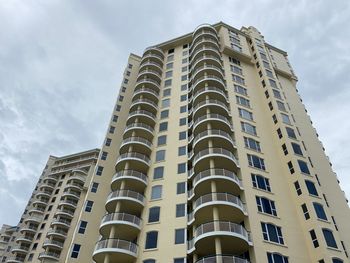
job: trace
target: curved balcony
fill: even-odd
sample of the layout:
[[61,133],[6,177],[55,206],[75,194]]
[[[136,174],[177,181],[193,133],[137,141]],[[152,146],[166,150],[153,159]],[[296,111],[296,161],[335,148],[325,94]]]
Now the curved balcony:
[[116,227],[117,228],[118,238],[124,239],[128,239],[130,240],[134,238],[137,234],[140,231],[141,227],[142,220],[138,217],[137,216],[125,213],[113,213],[109,214],[106,214],[103,218],[100,225],[100,234],[105,237],[108,237],[112,227]]
[[163,64],[164,57],[163,53],[161,53],[157,50],[147,50],[143,55],[141,62],[142,63],[144,61],[156,61],[161,64]]
[[137,106],[142,105],[147,111],[152,112],[152,111],[157,112],[158,106],[156,103],[149,99],[145,98],[141,99],[139,99],[133,100],[130,106],[130,110],[131,109],[134,107],[138,108],[137,107]]
[[162,79],[161,73],[160,75],[159,71],[150,69],[146,69],[139,71],[137,78],[137,80],[139,80],[145,78],[145,77],[152,78],[159,83],[161,82],[161,77]]
[[39,207],[34,207],[28,211],[29,216],[30,215],[35,214],[41,214],[41,215],[45,212],[45,208]]
[[251,262],[246,259],[242,258],[238,256],[230,255],[212,255],[200,259],[195,262],[196,263],[235,263],[249,263]]
[[133,146],[133,151],[140,152],[144,153],[148,155],[150,154],[152,149],[152,142],[142,137],[135,136],[133,137],[129,137],[123,140],[120,147],[120,153],[127,153],[129,146]]
[[133,99],[141,97],[141,94],[143,97],[147,96],[145,97],[154,98],[158,103],[158,100],[159,92],[149,88],[140,88],[135,90],[133,94]]
[[123,164],[125,164],[125,162],[131,162],[130,166],[134,168],[133,169],[141,171],[143,171],[147,170],[150,164],[150,160],[149,157],[143,154],[136,152],[127,152],[129,153],[124,153],[119,156],[116,162],[116,170],[121,170],[122,167],[123,169]]
[[191,76],[191,81],[196,81],[198,77],[199,78],[205,76],[205,74],[211,75],[215,75],[223,79],[225,78],[223,70],[221,68],[211,64],[207,64],[197,67],[196,68],[192,73]]
[[191,224],[196,220],[196,224],[200,224],[212,220],[212,211],[214,205],[217,209],[221,220],[229,221],[234,222],[239,222],[243,221],[246,214],[246,209],[240,198],[234,195],[227,193],[210,193],[208,194],[202,195],[193,202],[193,209],[192,213],[188,217],[188,223]]
[[146,70],[151,69],[149,70],[154,70],[161,74],[162,72],[162,68],[163,68],[162,64],[155,61],[149,60],[145,60],[141,62],[139,70],[142,71],[142,70]]
[[76,182],[78,181],[74,182],[72,179],[70,182],[69,180],[65,188],[66,189],[73,189],[77,191],[82,191],[84,186],[85,185],[81,182]]
[[43,218],[42,216],[30,216],[26,218],[25,217],[24,222],[30,222],[41,223],[41,222]]
[[223,116],[226,114],[229,117],[231,114],[229,109],[227,105],[221,101],[219,100],[209,99],[207,100],[201,101],[196,104],[193,109],[193,118],[196,119],[196,117],[200,116],[205,115],[207,111],[206,110],[207,107],[215,108],[215,113],[216,113]]
[[198,90],[193,94],[193,98],[192,100],[195,105],[197,99],[201,100],[199,101],[205,100],[207,95],[211,95],[209,96],[215,99],[220,100],[220,99],[224,101],[229,102],[228,98],[225,91],[224,92],[221,88],[213,87],[208,86]]
[[129,263],[134,262],[137,257],[138,249],[138,245],[129,241],[118,239],[104,239],[97,242],[93,254],[93,260],[97,263],[103,263],[104,259],[107,254],[109,255],[110,262],[118,262]]
[[46,207],[49,201],[49,198],[36,198],[38,199],[33,201],[33,206],[37,206],[41,205],[45,207]]
[[[77,173],[81,174],[84,178],[85,175],[86,177],[88,173],[89,172],[85,170],[80,168],[76,168],[72,169],[72,173],[71,171],[72,174]],[[98,157],[92,157],[90,158],[95,158],[95,159]],[[91,159],[89,158],[84,158],[87,159]]]
[[156,116],[151,112],[144,110],[137,110],[129,113],[127,121],[127,125],[137,122],[135,120],[137,117],[139,120],[139,122],[142,122],[148,125],[154,125],[156,122]]
[[[202,170],[206,169],[208,166],[208,159],[213,159],[216,165],[220,167],[229,168],[235,167],[237,171],[238,167],[239,169],[239,165],[238,161],[232,152],[223,148],[208,148],[206,149],[201,151],[196,154],[195,155],[193,159],[193,166],[197,171],[197,169]],[[231,165],[233,164],[234,166]]]
[[[220,129],[225,130],[224,128],[226,127],[226,131],[233,131],[233,127],[229,119],[226,117],[222,115],[214,113],[209,114],[203,115],[198,118],[194,120],[194,122],[189,124],[190,127],[193,123],[193,130],[195,135],[197,129],[204,131],[203,130],[207,130],[207,126],[205,125],[207,122],[211,122],[212,128],[213,129]],[[222,124],[226,124],[223,127]]]
[[44,184],[46,182],[50,182],[56,184],[58,180],[59,179],[55,177],[45,176],[43,179]]
[[44,259],[55,260],[59,260],[60,256],[60,254],[54,252],[50,252],[44,251],[46,252],[41,252],[38,257],[38,259],[41,259],[39,260]]
[[219,67],[222,67],[222,59],[217,56],[208,55],[205,55],[197,57],[194,61],[193,59],[191,62],[191,67],[190,72],[194,72],[196,69],[205,65],[208,64]]
[[217,33],[215,29],[211,27],[207,27],[206,29],[199,29],[193,32],[192,36],[193,38],[190,49],[191,48],[197,43],[197,42],[200,38],[201,37],[208,37],[213,39],[219,42],[219,40],[217,36]]
[[62,230],[58,229],[53,229],[51,228],[47,233],[47,237],[53,236],[62,238],[66,238],[67,235],[67,231]]
[[[228,142],[232,147],[236,147],[236,146],[235,142],[230,134],[222,130],[218,130],[212,129],[210,130],[206,130],[196,135],[196,136],[193,141],[193,148],[195,148],[197,144],[198,144],[207,139],[215,138],[217,139],[221,139],[225,145]],[[215,141],[218,142],[218,140]]]
[[16,246],[12,248],[11,252],[14,253],[19,253],[24,254],[28,253],[29,249],[29,246]]
[[243,226],[238,224],[226,221],[214,221],[205,223],[197,227],[195,230],[194,238],[189,242],[188,246],[189,254],[195,250],[197,254],[215,254],[215,238],[220,238],[221,241],[222,251],[223,254],[240,254],[248,250],[249,246],[251,243],[249,234]]
[[53,226],[57,225],[69,228],[71,223],[71,221],[66,219],[57,218],[55,219],[51,222],[51,226]]
[[25,243],[32,243],[32,242],[34,238],[34,234],[33,236],[25,235],[21,235],[17,237],[15,241],[18,243],[20,242]]
[[40,187],[39,189],[47,189],[47,190],[52,192],[54,189],[56,184],[51,182],[45,182],[47,183],[43,183]]
[[106,210],[110,213],[114,213],[117,202],[120,202],[120,211],[124,211],[130,214],[137,214],[141,211],[144,206],[145,201],[145,197],[141,194],[137,192],[130,190],[117,190],[110,193],[107,198],[106,205]]
[[42,246],[43,246],[44,249],[48,247],[55,249],[63,249],[64,243],[59,241],[51,240],[47,239],[49,240],[45,240],[45,241]]
[[7,258],[6,263],[21,263],[25,261],[25,257],[14,256],[14,257]]
[[50,198],[50,197],[52,193],[52,191],[43,190],[45,191],[40,191],[36,193],[36,197],[39,198],[37,197],[43,196],[45,198]]
[[196,50],[204,45],[208,45],[217,48],[217,50],[220,50],[220,47],[217,41],[213,38],[209,37],[203,37],[199,39],[198,39],[195,44],[191,46],[190,50],[190,54],[191,54],[197,51]]
[[38,228],[38,226],[28,225],[27,226],[23,226],[20,230],[21,234],[23,232],[36,233],[36,232]]
[[112,179],[111,186],[112,190],[120,189],[121,185],[121,182],[124,181],[127,189],[133,189],[138,192],[142,192],[147,185],[148,179],[147,175],[138,171],[132,170],[123,170],[118,172],[114,175]]
[[76,191],[69,189],[65,188],[67,189],[63,192],[62,197],[69,197],[74,199],[79,200],[80,196],[80,191]]
[[215,56],[220,59],[221,59],[221,55],[219,51],[216,47],[212,47],[207,45],[203,45],[203,46],[198,48],[193,52],[191,54],[191,60],[196,61],[197,58],[201,56],[199,55],[206,56]]
[[67,207],[75,209],[77,206],[78,202],[70,200],[61,200],[58,205],[58,206]]
[[75,183],[81,183],[83,186],[86,180],[86,176],[78,175],[79,174],[74,174],[72,175],[68,178],[68,183],[72,182],[73,181]]
[[223,79],[214,75],[207,75],[199,78],[193,83],[192,88],[193,92],[195,92],[199,87],[199,89],[205,87],[205,84],[208,84],[208,86],[213,86],[217,87],[218,86],[222,88],[223,90],[227,90],[226,89],[225,83]]
[[137,134],[139,132],[146,138],[150,141],[152,142],[154,129],[153,130],[152,126],[142,123],[138,122],[140,123],[133,123],[127,126],[126,127],[124,131],[123,138],[127,138],[133,135],[134,130]]
[[138,80],[135,85],[135,89],[139,88],[137,87],[144,88],[148,87],[151,88],[155,88],[156,91],[159,91],[160,89],[160,82],[157,81],[153,79],[149,78],[144,78],[139,80]]
[[161,48],[155,46],[151,46],[151,47],[146,48],[144,51],[143,55],[145,55],[149,53],[158,53],[159,56],[163,59],[164,59],[164,54]]

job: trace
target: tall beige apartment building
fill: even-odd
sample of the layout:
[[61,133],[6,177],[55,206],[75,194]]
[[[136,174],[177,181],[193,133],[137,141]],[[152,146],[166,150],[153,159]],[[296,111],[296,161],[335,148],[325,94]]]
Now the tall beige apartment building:
[[[61,225],[45,227],[42,233],[47,242],[40,238],[35,251],[28,245],[28,253],[18,261],[9,258],[4,262],[40,262],[155,263],[330,263],[349,262],[348,254],[350,247],[350,211],[338,181],[296,88],[297,79],[288,61],[286,52],[267,43],[261,33],[253,27],[237,29],[221,22],[213,25],[200,25],[193,32],[146,49],[141,57],[131,53],[126,67],[121,88],[95,169],[90,168],[83,186],[89,184],[71,216],[72,225],[62,236],[67,240],[63,243],[54,238],[61,233]],[[57,199],[50,216],[62,213]],[[81,175],[73,170],[66,174],[64,184],[68,184],[70,176]],[[30,245],[36,238],[37,229],[30,237]],[[45,205],[40,212],[47,214]],[[44,203],[52,202],[48,198]]]

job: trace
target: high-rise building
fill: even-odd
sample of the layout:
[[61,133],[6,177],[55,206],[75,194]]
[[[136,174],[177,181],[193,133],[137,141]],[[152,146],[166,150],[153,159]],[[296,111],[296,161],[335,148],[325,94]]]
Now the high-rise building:
[[72,217],[76,226],[68,235],[69,241],[60,246],[60,254],[51,246],[28,253],[25,262],[41,260],[45,262],[150,263],[330,263],[349,262],[348,253],[350,246],[350,211],[338,181],[296,88],[297,79],[289,63],[286,52],[267,43],[261,33],[253,27],[237,29],[221,22],[213,25],[201,25],[193,32],[147,48],[141,57],[131,54],[125,70],[121,87],[98,160],[84,197],[82,209]]
[[87,189],[90,184],[99,153],[99,149],[94,149],[77,153],[61,157],[50,156],[34,190],[28,202],[24,212],[17,226],[11,227],[6,225],[1,228],[1,236],[4,242],[0,241],[3,245],[0,251],[0,262],[10,262],[14,263],[23,262],[46,262],[57,261],[62,262],[70,247],[72,237],[76,229],[80,212],[82,208],[88,206],[85,200]]

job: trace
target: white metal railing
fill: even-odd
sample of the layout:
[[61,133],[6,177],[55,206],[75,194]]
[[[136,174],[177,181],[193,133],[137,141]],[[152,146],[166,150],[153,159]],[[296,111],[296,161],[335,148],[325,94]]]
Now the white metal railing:
[[163,50],[158,47],[154,46],[151,46],[149,47],[144,50],[144,54],[150,51],[155,50],[163,55],[161,56],[164,56]]
[[68,204],[70,204],[74,206],[77,206],[77,202],[69,200],[61,200],[59,203],[59,205]]
[[105,239],[97,242],[95,248],[95,252],[98,252],[98,250],[108,248],[114,249],[118,249],[125,250],[131,252],[136,255],[138,250],[138,245],[129,241],[118,239]]
[[143,83],[145,82],[149,82],[155,85],[159,88],[160,86],[160,82],[157,81],[150,78],[141,78],[143,79],[139,79],[136,83],[135,86],[139,86],[138,85]]
[[205,100],[198,103],[194,106],[193,111],[194,112],[199,108],[204,105],[213,104],[218,105],[222,107],[229,113],[230,113],[230,111],[226,104],[218,100],[212,99],[207,99],[209,100]]
[[69,220],[58,218],[60,219],[55,219],[51,222],[56,223],[62,223],[68,225],[72,224],[71,223],[71,221]]
[[127,126],[126,127],[124,132],[132,128],[143,128],[151,132],[152,134],[154,130],[151,126],[150,126],[146,124],[142,123],[133,123]]
[[197,174],[196,175],[193,179],[193,183],[194,185],[199,181],[204,178],[212,176],[218,176],[227,177],[233,180],[240,186],[242,186],[242,182],[241,181],[234,172],[224,169],[214,168],[213,169],[209,169],[201,172]]
[[160,79],[161,77],[161,75],[158,71],[149,69],[144,69],[146,70],[141,70],[138,75],[138,77],[139,77],[144,74],[153,74],[159,77]]
[[213,221],[211,222],[205,223],[199,226],[195,229],[195,236],[197,237],[204,234],[211,232],[220,231],[230,232],[242,235],[243,236],[248,240],[249,240],[249,236],[247,230],[241,225],[232,222],[224,221]]
[[67,194],[72,195],[78,198],[80,197],[80,193],[76,191],[68,190],[67,190],[63,192],[63,195]]
[[209,91],[213,91],[219,93],[225,97],[225,98],[228,102],[228,98],[226,94],[222,89],[215,87],[206,87],[202,88],[195,92],[193,96],[193,100],[195,100],[197,96],[205,92]]
[[210,154],[218,154],[227,156],[232,159],[238,164],[238,161],[232,152],[223,148],[208,148],[204,150],[203,150],[196,154],[193,161],[194,163],[200,158]]
[[133,95],[143,92],[147,92],[151,93],[157,97],[158,97],[159,94],[160,93],[152,89],[148,88],[138,88],[140,89],[135,89],[134,93]]
[[118,162],[125,159],[130,158],[134,158],[144,161],[148,164],[150,163],[150,160],[146,155],[135,152],[130,152],[122,154],[118,157],[117,162]]
[[49,235],[54,234],[67,235],[67,232],[59,229],[50,229],[47,234]]
[[123,170],[118,172],[113,176],[112,182],[113,181],[117,179],[117,178],[121,178],[126,176],[129,177],[133,177],[138,178],[147,183],[148,179],[147,175],[142,173],[138,171],[132,170]]
[[201,61],[204,60],[212,60],[217,61],[221,66],[222,64],[222,63],[221,59],[215,56],[209,55],[205,55],[198,57],[196,60],[192,61],[191,62],[191,71],[195,69],[197,64]]
[[150,52],[150,53],[145,54],[142,58],[142,60],[150,58],[155,57],[161,60],[162,62],[164,58],[161,56],[157,54],[153,53]]
[[151,100],[143,98],[144,99],[139,99],[132,101],[132,102],[131,106],[139,103],[146,103],[150,104],[154,107],[157,108],[157,104],[155,103]]
[[52,240],[48,239],[42,244],[45,245],[51,245],[49,244],[55,245],[61,247],[63,247],[64,243],[62,242]]
[[198,263],[216,263],[220,262],[225,263],[250,263],[247,259],[241,258],[237,256],[229,255],[213,255],[211,256],[205,257],[200,259],[195,262]]
[[147,61],[143,61],[140,65],[140,69],[141,68],[145,66],[149,66],[150,65],[155,66],[161,69],[162,69],[162,65],[159,63],[152,61],[145,60]]
[[123,140],[121,145],[128,144],[126,143],[133,142],[137,142],[142,143],[148,146],[148,147],[152,147],[152,143],[148,140],[142,137],[134,136],[136,137],[129,137]]
[[205,75],[207,76],[203,76],[197,79],[196,80],[193,84],[192,86],[193,88],[194,89],[196,85],[200,82],[204,80],[211,80],[213,79],[219,82],[224,86],[225,86],[225,83],[223,79],[217,76],[213,75]]
[[195,51],[197,47],[203,44],[208,43],[215,45],[219,50],[220,48],[217,41],[215,41],[211,38],[202,37],[199,41],[195,41],[197,42],[192,46],[191,46],[190,50],[190,54]]
[[228,126],[232,129],[233,129],[233,127],[229,119],[222,115],[218,114],[211,113],[209,114],[203,115],[198,118],[195,120],[189,123],[189,128],[192,124],[195,126],[200,122],[206,119],[218,119],[222,120],[227,123]]
[[221,73],[222,78],[224,78],[223,72],[222,69],[216,66],[209,64],[207,64],[202,66],[195,68],[197,69],[192,72],[192,75],[190,79],[192,81],[194,79],[195,79],[196,74],[200,71],[204,70],[213,69]]
[[137,110],[129,113],[129,117],[131,117],[137,115],[145,115],[150,117],[154,119],[157,117],[152,113],[148,111],[144,110]]
[[42,252],[39,254],[39,258],[46,257],[52,257],[58,259],[59,259],[60,255],[60,254],[52,252],[50,252],[44,251],[46,252]]
[[197,40],[200,37],[205,34],[206,35],[210,35],[216,39],[218,42],[218,38],[216,33],[206,30],[202,30],[200,31],[194,32],[194,36],[190,47],[191,49],[193,45],[194,46]]
[[[95,159],[98,157],[94,154],[95,155],[90,155],[86,157],[83,157],[70,160],[63,161],[59,161],[59,162],[54,164],[53,167],[53,168],[64,165],[73,163],[78,162],[84,161],[87,160],[94,158]],[[57,171],[52,171],[55,172]]]
[[145,197],[141,194],[137,192],[130,190],[118,190],[111,192],[108,196],[107,200],[109,200],[118,197],[129,197],[137,200],[143,203],[144,203]]
[[208,46],[203,46],[199,48],[198,48],[190,55],[191,59],[194,59],[200,52],[205,51],[211,51],[217,54],[218,57],[221,58],[219,50],[216,48],[215,48]]
[[106,222],[115,221],[123,221],[131,223],[140,227],[141,225],[142,220],[138,217],[137,216],[125,213],[110,213],[112,214],[107,214],[103,216],[101,223],[102,224]]
[[240,198],[234,195],[227,193],[210,193],[201,196],[193,202],[193,209],[195,209],[203,204],[210,202],[217,201],[219,201],[231,203],[236,205],[242,209],[242,211],[246,211],[245,207]]

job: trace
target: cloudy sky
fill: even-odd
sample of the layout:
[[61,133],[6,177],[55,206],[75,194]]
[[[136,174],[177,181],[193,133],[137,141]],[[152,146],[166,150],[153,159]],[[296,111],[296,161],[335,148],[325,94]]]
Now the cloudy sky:
[[0,223],[16,224],[50,153],[59,156],[91,148],[100,147],[120,84],[123,70],[130,52],[141,54],[146,47],[191,31],[203,22],[214,23],[221,21],[237,27],[253,25],[261,31],[268,42],[287,51],[291,62],[299,78],[298,87],[311,117],[341,182],[342,187],[350,199],[350,142],[349,138],[350,122],[347,115],[350,110],[350,90],[347,86],[350,81],[350,1],[343,0],[321,1],[298,1],[282,0],[238,1],[234,0],[220,1],[193,0],[161,1],[108,0],[104,1],[68,0],[1,0],[0,6]]

